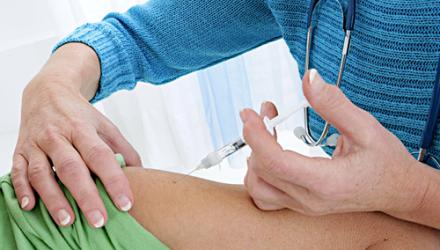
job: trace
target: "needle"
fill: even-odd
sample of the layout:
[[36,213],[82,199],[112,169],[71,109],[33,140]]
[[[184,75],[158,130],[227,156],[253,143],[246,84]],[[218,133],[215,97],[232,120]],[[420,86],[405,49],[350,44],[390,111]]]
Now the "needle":
[[184,179],[192,174],[198,170],[202,169],[202,167],[203,166],[199,165],[198,166],[186,174],[184,175],[180,178],[172,182],[175,183],[176,183]]
[[[175,183],[183,179],[198,170],[210,168],[219,164],[226,158],[239,150],[247,145],[245,141],[241,137],[235,141],[226,145],[221,148],[210,153],[204,158],[202,160],[200,164],[194,169],[173,183]],[[272,134],[274,133],[274,128],[278,125],[282,123],[295,113],[300,110],[311,105],[304,99],[300,104],[292,108],[286,113],[270,119],[268,117],[264,117],[263,121],[265,125],[267,130]]]

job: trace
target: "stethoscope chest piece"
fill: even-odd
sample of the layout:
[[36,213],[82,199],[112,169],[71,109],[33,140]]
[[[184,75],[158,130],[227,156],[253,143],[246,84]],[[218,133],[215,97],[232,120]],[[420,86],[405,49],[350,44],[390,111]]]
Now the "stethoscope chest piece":
[[[318,145],[313,145],[315,146],[319,146],[323,147],[325,146],[332,147],[336,147],[339,136],[339,134],[338,133],[334,133],[329,136],[322,142]],[[301,127],[298,127],[294,129],[294,133],[296,137],[304,142],[309,145],[312,145],[312,143],[308,141],[307,140],[308,137],[307,137],[305,128]]]

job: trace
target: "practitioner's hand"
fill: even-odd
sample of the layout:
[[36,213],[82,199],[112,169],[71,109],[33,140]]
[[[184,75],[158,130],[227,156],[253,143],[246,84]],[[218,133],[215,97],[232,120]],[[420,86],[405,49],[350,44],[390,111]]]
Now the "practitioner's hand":
[[[391,133],[387,130],[370,114],[351,103],[338,88],[332,85],[326,84],[316,71],[311,71],[304,77],[303,86],[305,95],[313,108],[326,120],[339,130],[340,136],[332,159],[307,157],[291,151],[283,150],[274,137],[267,132],[260,116],[253,111],[248,109],[242,111],[240,115],[244,123],[244,139],[252,149],[252,154],[248,163],[248,174],[245,180],[246,185],[257,206],[264,210],[287,208],[309,215],[318,215],[334,213],[361,211],[382,211],[390,214],[397,213],[403,213],[411,211],[423,203],[423,194],[429,187],[423,183],[418,183],[414,177],[422,166],[412,157],[401,142]],[[275,112],[271,106],[272,111],[266,113],[273,116]]]
[[[253,151],[250,156],[247,160],[248,168],[247,173],[245,177],[244,183],[250,194],[254,194],[253,199],[254,203],[260,208],[267,210],[276,210],[284,208],[284,205],[277,203],[275,199],[284,193],[273,186],[269,184],[263,179],[258,176],[255,171],[255,166],[260,164]],[[265,102],[261,104],[260,113],[260,118],[268,117],[270,119],[274,118],[279,114],[274,104],[270,102]],[[278,139],[277,138],[276,132],[274,129],[274,140]]]
[[[76,88],[79,80],[85,78],[86,72],[82,72],[82,78],[75,78],[76,74],[69,71],[77,64],[71,65],[73,59],[81,54],[82,49],[91,50],[85,45],[66,45],[66,49],[61,47],[39,74],[32,80],[23,93],[21,125],[19,136],[13,159],[12,179],[18,201],[24,210],[32,210],[36,203],[35,190],[44,203],[56,223],[62,226],[70,225],[75,219],[72,209],[56,181],[56,175],[72,194],[91,226],[100,227],[107,221],[107,213],[90,174],[94,173],[101,179],[107,191],[114,202],[121,210],[128,210],[133,202],[133,197],[128,181],[114,157],[114,152],[122,153],[129,165],[141,166],[140,158],[134,149],[124,138],[115,126],[90,104],[84,96],[84,89]],[[88,70],[97,66],[87,61],[80,61],[78,65],[86,65]],[[98,75],[95,80],[99,80],[99,64],[97,65]],[[94,92],[86,95],[93,96]],[[56,173],[52,169],[53,165]]]

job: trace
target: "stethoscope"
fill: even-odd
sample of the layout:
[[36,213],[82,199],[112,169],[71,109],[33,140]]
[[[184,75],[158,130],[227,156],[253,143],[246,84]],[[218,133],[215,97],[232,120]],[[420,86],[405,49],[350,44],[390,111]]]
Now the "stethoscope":
[[[440,59],[439,60],[433,93],[430,106],[430,110],[428,118],[422,137],[420,144],[419,151],[411,153],[420,161],[426,163],[436,168],[440,169],[440,162],[431,154],[427,153],[427,150],[432,144],[437,123],[437,119],[439,115],[440,111]],[[326,122],[319,138],[316,140],[312,137],[309,124],[308,107],[304,108],[304,128],[298,127],[295,131],[296,136],[304,141],[307,145],[314,146],[336,146],[338,135],[337,133],[327,136],[329,132],[330,124]],[[345,36],[344,41],[338,75],[335,85],[339,88],[342,79],[350,46],[352,30],[354,30],[354,26],[356,11],[356,0],[348,0],[347,10],[343,22]],[[312,22],[313,13],[319,0],[312,0],[310,3],[307,14],[307,39],[306,44],[305,71],[309,70],[310,56],[312,41],[312,35],[313,31]]]
[[432,146],[435,132],[437,125],[437,119],[439,118],[440,110],[440,57],[437,67],[437,71],[432,95],[431,100],[429,113],[428,117],[422,137],[419,148],[418,152],[411,153],[416,157],[418,161],[426,163],[440,170],[440,164],[438,160],[437,160],[435,156],[427,152],[427,149]]
[[[329,131],[330,125],[328,122],[326,122],[319,138],[316,140],[313,138],[310,131],[308,113],[308,107],[304,107],[304,128],[300,128],[295,131],[295,134],[303,140],[307,144],[311,146],[335,146],[337,139],[337,134],[332,135],[326,139]],[[353,30],[355,18],[356,0],[350,0],[348,6],[346,14],[344,20],[344,27],[345,35],[340,64],[338,74],[337,80],[335,85],[339,87],[341,82],[346,63],[346,59],[348,54],[349,49],[351,40],[351,34]],[[307,14],[307,41],[306,45],[305,70],[309,70],[309,68],[312,40],[313,29],[312,24],[312,19],[314,10],[319,1],[320,0],[312,0],[310,3]],[[324,144],[324,139],[326,141]]]

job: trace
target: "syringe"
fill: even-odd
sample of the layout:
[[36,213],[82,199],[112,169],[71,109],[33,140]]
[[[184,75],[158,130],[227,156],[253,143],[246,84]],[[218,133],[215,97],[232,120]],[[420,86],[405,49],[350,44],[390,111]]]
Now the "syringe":
[[[247,145],[243,139],[239,137],[239,139],[231,143],[226,145],[219,149],[210,153],[204,158],[202,160],[200,164],[193,170],[188,174],[190,174],[198,170],[210,168],[217,165],[226,158],[232,154],[238,151],[242,148]],[[266,117],[262,120],[265,124],[267,130],[272,134],[274,134],[274,128],[289,118],[290,116],[303,109],[310,106],[308,102],[304,100],[297,106],[291,109],[287,113],[283,115],[279,115],[276,117],[270,120]]]

